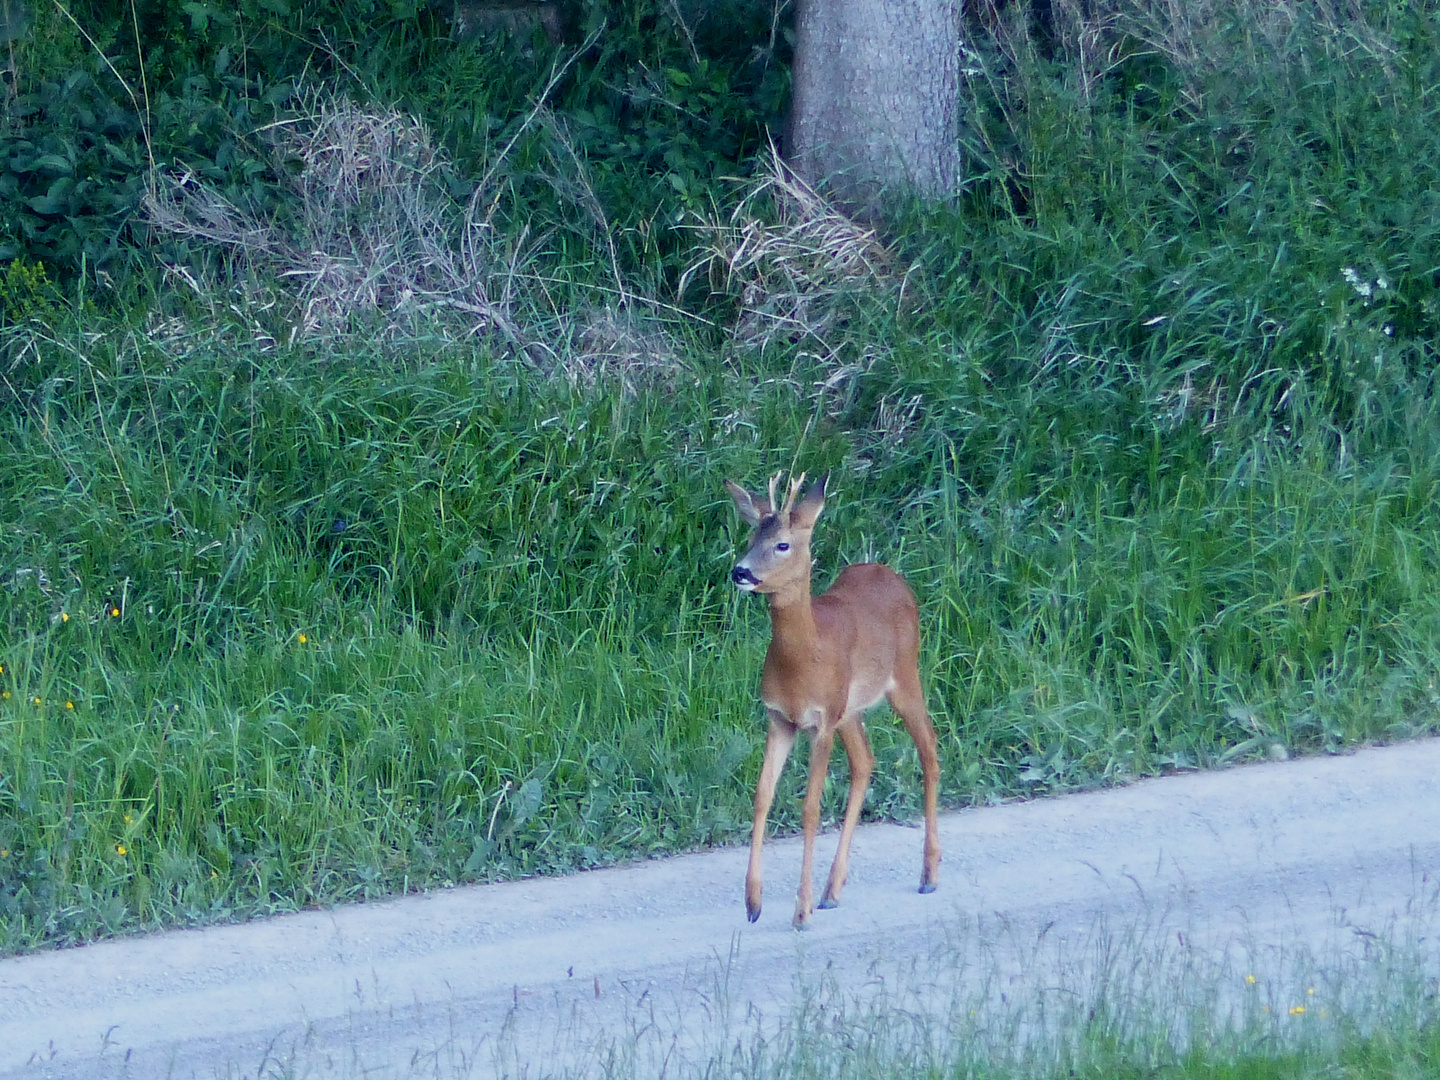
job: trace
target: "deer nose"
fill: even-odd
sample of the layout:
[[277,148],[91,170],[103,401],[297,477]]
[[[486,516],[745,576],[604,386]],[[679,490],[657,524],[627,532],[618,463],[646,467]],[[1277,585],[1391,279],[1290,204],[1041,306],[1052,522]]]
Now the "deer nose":
[[734,584],[738,586],[752,585],[759,585],[759,580],[751,572],[749,569],[743,566],[738,565],[732,570],[731,579]]

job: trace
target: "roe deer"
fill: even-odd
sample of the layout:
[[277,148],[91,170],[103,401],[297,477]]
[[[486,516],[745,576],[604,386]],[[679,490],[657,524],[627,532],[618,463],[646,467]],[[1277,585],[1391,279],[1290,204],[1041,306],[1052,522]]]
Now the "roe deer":
[[935,891],[941,855],[937,819],[938,758],[937,738],[927,710],[918,671],[919,636],[917,602],[902,576],[877,562],[846,566],[826,593],[811,598],[811,534],[824,505],[826,477],[813,484],[796,506],[804,475],[792,480],[783,506],[776,503],[777,474],[770,480],[768,500],[726,480],[726,486],[741,516],[755,528],[744,556],[732,570],[731,579],[740,590],[768,594],[773,631],[759,688],[769,723],[761,773],[755,796],[752,838],[746,884],[746,909],[751,922],[761,912],[763,835],[778,779],[800,729],[812,738],[811,763],[803,811],[804,849],[794,926],[803,929],[813,913],[812,870],[821,799],[834,739],[838,735],[849,757],[851,777],[847,806],[836,855],[819,907],[835,907],[847,878],[849,849],[875,762],[863,725],[862,713],[886,697],[916,743],[924,781],[925,837],[920,893]]

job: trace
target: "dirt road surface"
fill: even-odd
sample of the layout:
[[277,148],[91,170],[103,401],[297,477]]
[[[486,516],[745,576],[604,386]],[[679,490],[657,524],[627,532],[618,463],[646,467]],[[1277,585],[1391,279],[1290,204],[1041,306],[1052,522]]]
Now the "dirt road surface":
[[[1435,912],[1433,873],[1440,868],[1440,741],[1426,740],[1353,753],[1156,779],[1113,790],[950,813],[940,819],[944,854],[939,892],[917,895],[922,833],[899,825],[868,825],[857,834],[844,902],[798,934],[789,927],[799,862],[798,839],[768,845],[765,908],[758,924],[746,923],[742,894],[745,851],[729,849],[553,879],[464,888],[245,924],[167,933],[0,961],[0,1077],[478,1075],[591,1069],[600,1055],[649,1035],[666,1055],[727,1035],[734,1024],[782,1013],[811,978],[870,985],[892,973],[944,962],[957,937],[987,941],[988,978],[1025,979],[1021,954],[1039,940],[1082,943],[1104,927],[1143,926],[1153,937],[1221,953],[1241,943],[1250,963],[1263,964],[1268,949],[1342,947],[1375,934],[1417,938],[1415,919]],[[825,832],[816,862],[827,870],[836,834]]]

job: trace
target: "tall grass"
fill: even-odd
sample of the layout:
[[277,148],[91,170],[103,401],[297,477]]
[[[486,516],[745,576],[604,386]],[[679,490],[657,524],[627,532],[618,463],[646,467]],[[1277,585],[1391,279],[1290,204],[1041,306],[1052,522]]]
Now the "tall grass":
[[523,1004],[487,1022],[463,1007],[421,1035],[414,1020],[357,1013],[346,1021],[271,1044],[267,1064],[276,1076],[306,1076],[325,1061],[327,1074],[420,1077],[540,1075],[572,1078],[630,1076],[838,1077],[859,1080],[904,1076],[984,1078],[1262,1078],[1344,1076],[1364,1080],[1432,1076],[1438,1049],[1434,958],[1424,944],[1433,922],[1434,896],[1414,895],[1403,919],[1361,939],[1342,916],[1330,941],[1247,943],[1243,926],[1207,928],[1154,911],[1112,910],[1092,922],[973,919],[942,920],[928,953],[896,959],[892,941],[838,955],[798,948],[790,972],[748,965],[743,943],[705,968],[607,995],[608,1005],[560,991],[555,1001]]
[[[724,585],[738,535],[720,485],[790,467],[832,471],[835,491],[816,539],[822,581],[847,561],[879,557],[907,573],[922,600],[926,683],[941,734],[945,799],[953,804],[1086,787],[1158,772],[1420,734],[1437,726],[1440,574],[1434,515],[1440,427],[1433,384],[1437,257],[1434,15],[1421,6],[1373,4],[1347,22],[1290,9],[1283,27],[1248,6],[1204,24],[1227,49],[1199,50],[1120,16],[1087,30],[1115,47],[1092,80],[1075,52],[1088,37],[998,27],[970,78],[972,179],[958,207],[914,210],[889,236],[889,262],[871,288],[790,305],[786,332],[753,338],[740,331],[776,305],[720,274],[664,300],[703,314],[664,317],[650,276],[536,218],[526,262],[536,327],[578,297],[549,375],[504,342],[466,338],[440,319],[320,336],[291,334],[293,309],[230,296],[209,306],[142,289],[125,313],[43,303],[39,318],[5,329],[0,458],[0,949],[13,950],[153,925],[211,920],[468,880],[565,870],[739,837],[760,755],[756,681],[767,620]],[[877,718],[873,815],[914,813],[918,767],[894,725]],[[607,316],[643,345],[594,362],[594,316],[630,271],[647,281]],[[615,202],[604,214],[623,233],[656,209]],[[716,187],[717,229],[732,228],[733,191]],[[779,827],[794,825],[793,800],[780,799]]]

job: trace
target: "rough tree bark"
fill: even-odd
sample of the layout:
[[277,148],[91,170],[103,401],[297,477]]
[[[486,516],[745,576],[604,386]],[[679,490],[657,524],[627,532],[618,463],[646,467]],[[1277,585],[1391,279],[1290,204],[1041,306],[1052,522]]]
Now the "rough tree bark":
[[910,191],[935,199],[955,192],[960,176],[957,129],[959,105],[959,0],[799,0],[796,16],[796,42],[786,156],[798,175],[812,183],[822,182],[848,209],[868,217],[881,211],[887,198]]

